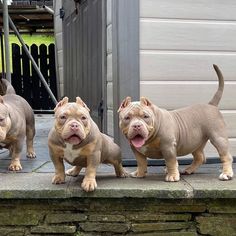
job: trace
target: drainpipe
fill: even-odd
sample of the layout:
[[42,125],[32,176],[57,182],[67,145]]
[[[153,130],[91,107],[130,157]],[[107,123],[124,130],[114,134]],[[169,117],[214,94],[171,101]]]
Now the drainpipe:
[[6,71],[6,78],[11,84],[11,79],[10,62],[10,58],[9,41],[9,30],[8,13],[8,9],[7,0],[3,0],[3,17],[4,35],[5,53]]
[[45,88],[49,94],[55,105],[57,104],[57,100],[51,90],[42,74],[39,68],[34,59],[30,53],[23,40],[17,29],[14,24],[9,15],[9,23],[11,27],[15,33],[18,38],[18,39],[22,45],[23,48],[26,54],[29,58],[31,60],[32,64],[38,75],[40,79],[45,87]]

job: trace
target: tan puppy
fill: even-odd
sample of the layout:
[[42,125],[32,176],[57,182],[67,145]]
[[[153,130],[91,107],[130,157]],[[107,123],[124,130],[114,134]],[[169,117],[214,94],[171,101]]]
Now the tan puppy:
[[52,180],[52,184],[60,184],[65,182],[65,173],[63,159],[75,166],[71,169],[67,170],[66,174],[74,176],[78,175],[83,167],[87,167],[81,187],[86,191],[93,191],[97,187],[96,178],[96,170],[100,163],[113,164],[117,177],[125,177],[126,175],[121,163],[121,155],[120,148],[114,143],[110,137],[100,132],[97,126],[90,116],[89,113],[89,109],[81,99],[78,96],[75,103],[68,103],[68,98],[66,97],[61,101],[59,102],[54,110],[55,112],[55,124],[49,134],[48,142],[50,155],[55,167],[55,175]]
[[33,140],[35,133],[35,123],[34,114],[29,104],[21,97],[17,95],[13,94],[8,94],[0,97],[0,146],[9,149],[12,160],[8,170],[17,171],[22,169],[20,162],[20,155],[23,147],[23,143],[26,135],[27,153],[27,158],[34,158],[36,157],[33,146]]
[[186,174],[191,174],[204,162],[205,158],[203,150],[208,140],[214,145],[218,152],[223,164],[223,170],[219,177],[222,180],[229,180],[233,177],[232,162],[232,157],[229,151],[229,147],[225,124],[222,116],[217,107],[223,93],[224,81],[222,74],[216,65],[214,65],[219,81],[219,88],[209,104],[199,104],[176,110],[169,111],[159,108],[153,104],[146,98],[142,97],[139,102],[131,102],[131,98],[127,97],[122,103],[118,111],[120,119],[120,127],[123,133],[129,141],[137,160],[137,170],[131,174],[134,177],[144,177],[147,171],[147,157],[152,158],[164,158],[166,163],[167,170],[166,181],[179,181],[180,177],[176,156],[183,156],[192,153],[194,158],[192,163],[185,171]]

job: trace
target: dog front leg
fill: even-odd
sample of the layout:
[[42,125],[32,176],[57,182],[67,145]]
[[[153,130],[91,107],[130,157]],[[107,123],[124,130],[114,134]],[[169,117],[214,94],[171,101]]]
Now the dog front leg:
[[137,167],[136,171],[135,171],[131,173],[130,174],[131,177],[138,178],[142,178],[146,176],[147,170],[147,160],[146,156],[145,156],[137,151],[136,149],[132,147],[132,149],[135,155],[137,162]]
[[163,156],[165,159],[165,161],[167,169],[167,173],[165,179],[165,181],[170,182],[176,182],[180,180],[180,174],[178,168],[178,162],[176,158],[176,154],[174,150],[171,150],[171,148],[164,149],[166,150],[162,152]]
[[97,188],[96,177],[96,172],[98,165],[99,167],[101,157],[101,153],[102,152],[98,151],[87,157],[87,167],[85,172],[85,176],[81,185],[84,191],[88,192],[93,191]]
[[20,157],[22,149],[23,143],[23,139],[19,138],[19,140],[18,141],[13,143],[10,147],[9,149],[10,151],[11,159],[12,157],[11,163],[8,168],[11,171],[17,171],[22,170],[22,167],[20,161]]
[[65,183],[65,169],[62,156],[61,155],[61,150],[57,148],[50,148],[50,144],[49,146],[49,153],[52,161],[54,165],[55,170],[55,174],[52,179],[52,183],[55,184],[61,184]]

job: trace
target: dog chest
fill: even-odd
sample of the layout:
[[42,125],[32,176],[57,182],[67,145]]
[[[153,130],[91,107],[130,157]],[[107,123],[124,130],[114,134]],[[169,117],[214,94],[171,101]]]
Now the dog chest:
[[77,158],[78,160],[78,156],[79,157],[81,153],[81,149],[80,148],[78,149],[73,149],[73,145],[68,143],[67,143],[65,148],[64,149],[64,158],[70,163],[74,163]]

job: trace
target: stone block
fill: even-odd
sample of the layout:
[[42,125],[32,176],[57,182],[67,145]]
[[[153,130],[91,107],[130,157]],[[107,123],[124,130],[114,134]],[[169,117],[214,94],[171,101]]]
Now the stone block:
[[182,231],[178,232],[158,232],[142,233],[139,234],[135,233],[129,233],[125,235],[129,236],[195,236],[199,235],[195,232],[189,232]]
[[0,225],[11,226],[9,225],[16,226],[24,225],[28,226],[33,225],[37,225],[40,219],[42,219],[43,215],[42,214],[30,211],[19,211],[17,212],[11,211],[7,212],[1,212],[0,215]]
[[128,214],[127,217],[130,220],[136,222],[154,221],[160,221],[164,222],[175,221],[175,222],[188,221],[191,219],[191,214],[151,214],[140,212],[138,212],[134,214]]
[[191,227],[192,225],[191,223],[185,222],[169,222],[167,223],[136,223],[132,224],[131,229],[134,232],[141,232],[158,231],[177,230],[187,229]]
[[44,225],[42,226],[37,226],[31,227],[31,233],[46,234],[72,234],[76,232],[76,226],[60,225],[54,226],[50,226]]
[[24,228],[10,227],[0,227],[0,235],[3,236],[21,236],[25,235],[25,230]]
[[119,233],[123,233],[127,232],[130,228],[129,224],[121,223],[106,223],[84,222],[86,223],[81,223],[79,224],[82,230],[84,231],[88,231],[93,232],[93,231],[98,232],[106,232]]
[[93,215],[89,215],[89,221],[104,222],[125,222],[125,217],[122,215],[116,215],[118,214],[110,215],[104,215],[106,214],[102,215],[92,214]]
[[62,213],[48,214],[46,217],[46,222],[49,223],[58,223],[75,222],[81,222],[86,220],[87,218],[88,217],[84,214],[78,213],[70,213],[66,212],[68,213]]
[[197,226],[199,230],[199,233],[204,234],[218,236],[223,236],[221,235],[228,236],[236,235],[236,215],[220,215],[214,216],[208,215],[210,216],[202,216],[196,217],[196,220],[198,224]]
[[236,213],[236,203],[235,199],[219,199],[221,200],[216,200],[212,202],[209,203],[208,210],[211,213]]

